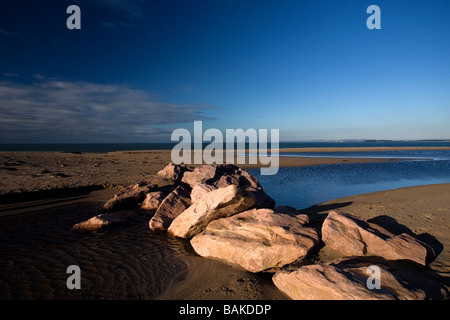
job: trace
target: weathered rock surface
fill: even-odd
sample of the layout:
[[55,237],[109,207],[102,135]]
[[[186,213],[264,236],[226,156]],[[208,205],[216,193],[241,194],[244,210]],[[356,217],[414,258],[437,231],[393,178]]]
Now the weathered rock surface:
[[[307,265],[292,271],[283,270],[276,273],[273,277],[273,281],[277,288],[293,299],[300,300],[392,300],[398,299],[405,300],[440,299],[448,298],[448,288],[436,281],[430,279],[420,271],[405,263],[397,261],[388,261],[381,258],[382,257],[355,257],[338,259],[324,265]],[[380,271],[379,285],[381,289],[371,286],[369,290],[368,284],[374,285],[374,280],[368,278],[374,275],[373,270],[367,268],[371,266],[377,266]]]
[[147,194],[141,206],[142,209],[149,210],[154,210],[158,209],[158,208],[166,196],[166,194],[160,191],[155,191]]
[[196,203],[199,202],[204,195],[209,192],[217,189],[217,187],[203,183],[199,183],[195,184],[191,191],[191,199],[192,203]]
[[191,205],[190,194],[190,190],[183,186],[179,186],[175,189],[166,197],[162,201],[151,220],[149,222],[149,228],[152,230],[165,230],[169,227],[173,220],[189,207]]
[[197,202],[193,204],[178,216],[173,221],[168,230],[172,234],[178,237],[189,238],[204,230],[205,227],[213,220],[233,215],[246,210],[254,206],[257,200],[255,196],[244,189],[240,189],[233,185],[224,188],[220,188],[207,193]]
[[100,229],[106,227],[123,222],[128,218],[131,214],[127,212],[109,212],[97,215],[85,221],[75,224],[72,228],[72,230],[87,231],[95,231]]
[[137,205],[144,200],[147,193],[156,189],[157,186],[145,182],[141,182],[136,184],[125,187],[118,191],[113,198],[109,200],[104,204],[103,208],[107,210],[114,210],[131,208],[139,206]]
[[216,258],[240,265],[250,272],[257,272],[279,268],[306,256],[310,249],[319,243],[319,237],[317,232],[314,228],[303,227],[308,221],[308,217],[304,215],[294,217],[283,214],[275,214],[271,209],[252,209],[227,218],[212,221],[204,231],[191,239],[191,245],[200,256],[207,258]]
[[213,183],[217,188],[225,187],[229,185],[235,185],[239,187],[249,187],[257,189],[262,189],[257,178],[250,174],[246,171],[240,168],[233,165],[222,165],[221,167],[219,166],[216,174],[215,181],[208,183]]
[[275,204],[274,200],[264,192],[257,178],[253,176],[244,170],[234,165],[228,164],[225,164],[216,166],[206,165],[195,168],[192,172],[186,172],[181,181],[192,187],[192,199],[193,203],[197,202],[205,193],[220,188],[224,188],[233,185],[247,190],[255,195],[257,199],[257,203],[254,207],[261,208],[274,208]]
[[[252,187],[243,187],[246,191],[254,195],[256,199],[255,208],[274,208],[275,204],[275,201],[261,189],[259,189]],[[204,183],[197,183],[193,188],[191,194],[191,198],[193,203],[199,202],[204,195],[209,192],[213,190],[217,190],[219,188],[215,185],[211,185]],[[226,185],[221,187],[222,188],[230,185]]]
[[191,172],[185,172],[181,181],[187,184],[192,188],[198,183],[203,183],[207,180],[214,178],[216,174],[217,168],[217,166],[206,165],[202,165],[204,166],[197,167]]
[[231,185],[235,185],[239,187],[246,187],[261,188],[260,184],[256,177],[253,176],[246,171],[232,164],[224,164],[216,166],[205,165],[197,167],[191,172],[186,172],[181,181],[188,184],[193,188],[197,183],[203,183],[216,186],[218,188],[222,188]]
[[396,236],[383,228],[377,225],[366,222],[350,214],[334,211],[330,211],[322,226],[322,240],[327,246],[348,256],[356,256],[373,255],[380,256],[388,260],[410,260],[425,267],[428,253],[432,254],[432,249],[424,243],[405,233]]
[[158,175],[164,178],[171,179],[179,183],[182,179],[183,175],[189,169],[183,164],[179,165],[175,165],[172,161],[166,167],[157,172]]

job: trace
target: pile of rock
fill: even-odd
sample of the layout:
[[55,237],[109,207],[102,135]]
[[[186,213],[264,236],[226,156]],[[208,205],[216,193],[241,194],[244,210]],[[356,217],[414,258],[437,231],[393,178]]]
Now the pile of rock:
[[[103,206],[106,211],[139,208],[156,211],[149,222],[149,228],[154,231],[166,231],[172,235],[189,240],[196,253],[203,257],[218,259],[241,266],[250,272],[276,272],[272,280],[280,290],[293,299],[413,299],[440,298],[448,296],[447,288],[440,284],[423,276],[417,266],[423,267],[434,253],[429,246],[408,234],[394,235],[379,226],[363,221],[352,215],[335,211],[329,213],[320,230],[308,227],[309,217],[292,208],[284,206],[275,208],[275,201],[266,194],[256,178],[245,171],[233,165],[199,166],[192,170],[183,165],[171,164],[158,172],[159,176],[172,182],[173,188],[161,188],[151,183],[139,183],[122,189]],[[324,264],[304,265],[293,270],[286,267],[293,263],[299,264],[319,244],[326,245],[348,257]],[[73,229],[90,231],[124,221],[130,211],[115,211],[102,214],[75,225]],[[367,267],[376,264],[381,270],[381,289],[369,289],[366,282],[370,274],[366,273]]]
[[[293,299],[384,299],[400,299],[404,300],[417,299],[440,299],[449,298],[449,288],[438,282],[428,278],[420,269],[426,266],[427,262],[433,258],[434,253],[431,247],[408,234],[394,235],[380,226],[362,220],[353,215],[336,211],[330,211],[321,228],[322,241],[332,249],[341,253],[346,258],[340,258],[325,264],[309,265],[293,270],[281,270],[274,275],[273,280],[275,285]],[[367,284],[372,274],[371,266],[376,266],[380,271],[379,275],[380,288],[371,288]]]

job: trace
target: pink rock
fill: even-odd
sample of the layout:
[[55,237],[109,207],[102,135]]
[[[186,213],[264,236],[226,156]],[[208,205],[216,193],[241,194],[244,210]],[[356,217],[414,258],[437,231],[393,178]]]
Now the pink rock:
[[193,188],[192,197],[194,203],[203,195],[207,192],[215,189],[229,187],[227,186],[234,185],[239,188],[244,189],[251,193],[253,193],[257,200],[256,208],[269,208],[273,209],[275,205],[275,201],[263,191],[263,189],[256,178],[244,170],[234,165],[228,164],[217,165],[219,166],[204,165],[196,168],[191,172],[186,172],[181,181],[188,184]]
[[350,256],[374,255],[383,257],[387,260],[409,260],[419,264],[425,267],[427,255],[431,248],[427,245],[407,234],[403,234],[396,236],[381,227],[377,225],[366,222],[350,214],[334,211],[330,211],[322,226],[322,239],[325,244],[331,248],[344,254]]
[[[223,170],[219,178],[218,176],[215,181],[209,183],[213,184],[219,188],[228,186],[233,184],[239,187],[246,187],[257,188],[261,189],[261,187],[258,180],[247,172],[235,166],[228,165],[227,170]],[[224,167],[218,167],[218,172],[221,169]]]
[[164,168],[157,172],[158,175],[165,178],[174,180],[180,182],[183,176],[183,175],[188,169],[184,164],[176,165],[175,164],[171,162]]
[[303,227],[306,220],[303,216],[298,218],[282,214],[275,214],[271,209],[253,209],[229,217],[211,221],[204,231],[191,238],[191,244],[198,255],[207,258],[214,258],[241,265],[245,269],[251,272],[271,271],[305,257],[309,250],[319,243],[319,236],[315,229]]
[[212,185],[208,185],[204,183],[196,183],[192,189],[191,193],[191,197],[192,203],[196,203],[200,201],[203,196],[211,191],[215,190],[218,188]]
[[156,189],[157,186],[144,182],[139,183],[122,188],[113,198],[109,200],[104,204],[103,208],[107,210],[113,210],[130,208],[137,207],[139,203],[143,201],[147,193]]
[[213,220],[233,215],[253,207],[256,203],[256,198],[250,193],[243,189],[240,189],[233,185],[224,188],[220,188],[212,191],[204,195],[199,202],[194,203],[177,217],[173,221],[168,230],[172,234],[178,237],[189,238],[204,230],[205,227]]
[[187,184],[192,188],[198,183],[203,183],[207,180],[214,178],[214,177],[216,173],[216,168],[215,166],[207,165],[202,165],[204,166],[197,167],[191,172],[185,172],[181,181],[182,182]]
[[167,230],[167,229],[175,218],[188,208],[191,204],[190,196],[190,192],[187,188],[182,186],[179,186],[169,194],[161,203],[157,209],[154,215],[149,222],[149,228],[152,230]]
[[147,194],[141,206],[142,209],[149,210],[157,210],[160,205],[166,196],[163,192],[159,191],[154,191],[156,192],[151,192]]
[[99,214],[85,221],[75,224],[72,228],[72,230],[87,231],[95,231],[105,227],[123,222],[131,215],[131,213],[125,212],[109,212],[107,213]]
[[191,172],[186,172],[181,181],[188,184],[193,188],[198,183],[202,183],[215,186],[218,188],[222,188],[231,185],[235,185],[239,187],[246,187],[261,188],[257,179],[246,171],[234,165],[228,164],[216,165],[218,166],[206,165],[200,166],[196,168]]
[[[285,270],[277,272],[273,277],[273,281],[277,288],[293,299],[298,300],[392,300],[396,299],[407,300],[440,299],[448,298],[448,292],[445,286],[429,278],[419,270],[403,262],[387,261],[379,257],[354,257],[335,260],[323,265],[306,265],[294,270]],[[374,275],[374,268],[379,268],[379,289],[375,286],[368,286],[368,282],[373,285],[375,280],[368,278]]]

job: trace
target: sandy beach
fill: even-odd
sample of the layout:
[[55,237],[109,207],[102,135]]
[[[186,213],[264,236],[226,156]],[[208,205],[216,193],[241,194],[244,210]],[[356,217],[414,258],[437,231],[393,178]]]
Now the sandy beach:
[[[76,215],[77,220],[92,215],[122,186],[155,179],[155,174],[170,161],[170,151],[139,151],[115,152],[103,154],[83,154],[48,152],[0,152],[0,193],[2,201],[0,208],[0,217],[12,223],[16,216],[21,216],[21,221],[31,217],[38,217],[42,212],[55,214],[61,208],[68,208],[69,212],[84,212]],[[296,208],[309,215],[313,226],[319,227],[327,213],[333,209],[339,209],[380,225],[395,234],[406,232],[416,236],[431,246],[438,255],[429,267],[431,272],[448,282],[450,271],[450,235],[448,231],[450,226],[450,183],[438,185],[418,186],[358,195],[328,201],[309,208]],[[218,261],[203,259],[187,248],[170,267],[170,271],[173,276],[163,284],[160,291],[149,297],[155,299],[242,299],[261,300],[288,299],[271,283],[271,274],[252,274],[237,266],[228,265]],[[381,161],[396,161],[396,159],[312,158],[288,157],[280,157],[280,166],[285,167],[327,164]],[[315,261],[326,262],[340,255],[330,249],[319,250],[314,257]],[[147,212],[147,216],[136,218],[139,223],[148,221],[149,217]],[[97,254],[99,260],[104,249],[98,248]],[[136,294],[130,298],[150,298]],[[242,168],[251,168],[256,166],[243,164]],[[308,150],[308,152],[322,152],[323,150]],[[293,150],[283,150],[279,152],[293,152]],[[139,226],[142,230],[149,227]],[[337,151],[351,151],[341,149]]]
[[[59,189],[100,188],[129,185],[138,181],[145,181],[153,178],[155,173],[171,161],[171,155],[169,150],[151,150],[147,151],[127,151],[104,153],[75,153],[53,152],[0,152],[0,196],[19,194],[14,200],[23,201],[20,197],[21,193],[49,191],[53,193]],[[290,167],[329,164],[395,161],[403,159],[360,158],[294,157],[280,156],[279,161],[280,167]],[[327,152],[405,150],[410,150],[410,147],[400,148],[352,148],[328,148],[280,149],[280,154],[291,152]],[[259,168],[260,164],[246,164],[238,165],[244,169]],[[431,150],[449,150],[449,147],[436,147]],[[413,150],[429,150],[430,148],[424,147]]]

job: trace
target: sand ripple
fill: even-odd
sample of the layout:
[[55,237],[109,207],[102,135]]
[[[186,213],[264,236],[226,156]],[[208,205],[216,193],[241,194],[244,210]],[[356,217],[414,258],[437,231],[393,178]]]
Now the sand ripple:
[[[186,264],[178,258],[185,250],[183,243],[162,234],[151,233],[147,226],[151,216],[147,213],[139,211],[125,224],[108,230],[92,234],[75,232],[70,230],[73,224],[89,218],[98,213],[102,203],[84,203],[44,211],[0,218],[0,299],[154,299],[164,291],[168,283],[187,268]],[[66,270],[69,265],[78,265],[81,270],[81,290],[69,290],[66,286],[67,275]]]

